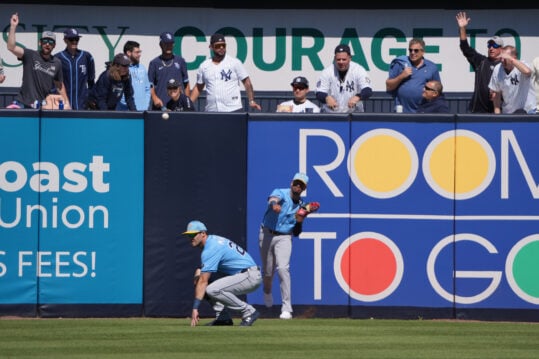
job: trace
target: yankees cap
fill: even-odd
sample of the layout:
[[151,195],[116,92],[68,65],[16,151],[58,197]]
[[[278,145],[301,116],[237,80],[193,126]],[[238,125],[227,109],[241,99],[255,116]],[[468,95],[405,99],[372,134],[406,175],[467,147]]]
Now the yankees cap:
[[488,44],[495,44],[501,47],[505,46],[504,45],[503,39],[498,36],[494,36],[488,40]]
[[167,88],[179,88],[181,85],[179,81],[173,78],[171,79],[169,79],[167,83]]
[[335,49],[335,54],[342,52],[346,52],[349,55],[351,55],[351,51],[349,46],[344,44],[339,44]]
[[295,77],[291,83],[291,86],[298,85],[302,85],[306,87],[309,87],[309,83],[307,79],[305,77],[299,76],[297,77]]
[[174,36],[169,32],[162,32],[160,36],[160,42],[163,43],[174,43]]
[[212,45],[216,43],[225,43],[225,39],[224,35],[223,35],[219,33],[216,33],[212,35],[210,39],[210,44]]
[[202,231],[207,231],[205,224],[197,220],[192,220],[194,221],[189,222],[187,228],[187,230],[181,234],[194,234],[198,233]]

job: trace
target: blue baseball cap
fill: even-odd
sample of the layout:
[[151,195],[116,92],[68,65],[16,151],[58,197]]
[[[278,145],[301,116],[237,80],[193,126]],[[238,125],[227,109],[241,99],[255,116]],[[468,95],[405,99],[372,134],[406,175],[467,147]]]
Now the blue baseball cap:
[[162,32],[160,36],[160,42],[163,43],[174,43],[174,37],[172,33],[168,32]]
[[294,181],[298,180],[302,182],[307,186],[309,178],[308,177],[306,174],[299,172],[298,173],[297,172],[293,178],[293,182]]
[[207,229],[205,225],[201,222],[197,220],[192,220],[194,221],[189,222],[187,228],[187,230],[181,234],[194,234],[198,233],[202,231],[207,231]]

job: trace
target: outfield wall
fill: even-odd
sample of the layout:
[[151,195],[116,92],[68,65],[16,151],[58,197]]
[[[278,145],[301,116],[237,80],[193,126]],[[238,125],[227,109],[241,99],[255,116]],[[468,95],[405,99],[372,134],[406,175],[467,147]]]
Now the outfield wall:
[[[193,294],[192,274],[199,261],[199,251],[179,235],[191,219],[202,219],[212,232],[226,236],[244,245],[259,263],[258,230],[268,194],[276,187],[288,187],[293,173],[305,170],[311,178],[305,198],[321,202],[321,210],[307,219],[301,237],[295,238],[291,266],[295,315],[324,317],[459,318],[539,321],[539,287],[536,279],[539,272],[539,191],[538,187],[539,155],[537,116],[515,116],[371,114],[344,115],[236,114],[178,113],[163,121],[158,112],[140,113],[0,110],[0,315],[55,317],[119,316],[182,317],[190,315]],[[261,289],[246,298],[268,316],[278,314],[280,299],[277,291],[274,295],[276,305],[270,310],[264,309]],[[203,315],[212,315],[209,306],[203,306]]]

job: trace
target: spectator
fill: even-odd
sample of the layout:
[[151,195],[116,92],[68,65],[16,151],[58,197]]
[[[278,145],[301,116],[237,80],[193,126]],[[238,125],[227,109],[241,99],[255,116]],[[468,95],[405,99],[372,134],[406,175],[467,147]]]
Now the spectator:
[[391,94],[395,101],[396,106],[403,105],[403,112],[408,113],[416,113],[419,105],[423,99],[423,91],[425,84],[429,81],[434,80],[441,81],[437,66],[431,61],[424,58],[425,42],[421,39],[414,38],[409,41],[409,56],[404,55],[396,58],[390,63],[389,75],[386,81],[386,91]]
[[306,98],[309,91],[309,82],[305,77],[299,76],[295,78],[291,83],[294,99],[280,103],[277,107],[277,112],[309,113],[320,113],[320,108],[315,104]]
[[536,106],[531,110],[531,114],[536,114],[539,109],[539,57],[537,57],[533,59],[532,66],[532,81],[534,92],[535,90]]
[[116,110],[120,98],[124,97],[130,111],[136,111],[133,95],[133,89],[129,72],[130,59],[124,53],[119,53],[114,58],[112,62],[105,71],[101,73],[95,86],[91,89],[88,100],[87,109],[94,110]]
[[490,80],[494,67],[500,62],[499,57],[504,44],[502,39],[497,36],[490,38],[487,43],[488,51],[486,56],[479,53],[469,45],[467,38],[466,30],[467,26],[471,19],[467,17],[466,12],[459,12],[456,17],[457,23],[459,28],[460,48],[463,54],[475,72],[474,88],[469,107],[470,113],[493,113],[494,109],[490,94],[489,85]]
[[[146,68],[140,61],[142,51],[138,42],[129,40],[124,45],[123,51],[125,55],[127,55],[131,62],[129,68],[130,75],[134,93],[134,99],[137,111],[144,111],[149,110],[151,97],[151,88]],[[122,111],[129,110],[123,96],[118,104],[117,109]]]
[[206,103],[205,110],[209,112],[236,112],[243,111],[243,106],[241,96],[240,80],[243,84],[249,101],[249,107],[254,109],[261,110],[261,108],[254,99],[254,89],[248,74],[244,66],[238,59],[226,54],[226,44],[224,35],[218,33],[211,35],[210,44],[210,48],[212,52],[212,57],[204,61],[200,66],[197,73],[197,80],[190,97],[193,102],[195,102],[206,86]]
[[173,79],[169,79],[167,84],[167,88],[168,96],[171,98],[166,105],[167,110],[176,112],[189,111],[195,111],[194,105],[190,98],[183,93],[182,92],[182,86],[177,80]]
[[23,48],[17,45],[16,38],[16,29],[19,24],[19,15],[16,13],[11,16],[7,47],[23,64],[23,71],[22,84],[19,92],[10,108],[32,108],[35,101],[41,103],[46,99],[48,95],[58,92],[63,99],[65,109],[70,108],[70,103],[65,91],[63,83],[62,65],[60,60],[51,55],[56,43],[56,36],[53,32],[45,31],[39,41],[40,47],[40,51]]
[[[191,318],[191,326],[196,326],[199,321],[199,305],[203,299],[208,298],[216,313],[216,319],[208,325],[234,325],[229,311],[241,312],[242,316],[241,326],[252,326],[259,316],[259,312],[251,305],[244,301],[239,296],[251,293],[260,286],[262,279],[260,269],[248,252],[229,239],[213,234],[208,234],[206,226],[202,222],[194,220],[188,223],[187,230],[181,234],[190,237],[191,247],[197,247],[201,248],[200,269],[195,272],[195,295]],[[210,277],[214,274],[221,274],[225,276],[210,283]]]
[[152,86],[151,88],[152,110],[161,110],[170,99],[167,93],[167,81],[172,78],[177,80],[183,85],[185,94],[189,96],[191,92],[186,63],[183,57],[174,54],[173,50],[174,46],[174,36],[169,32],[163,32],[160,36],[160,46],[162,54],[150,61],[148,72],[149,80]]
[[420,113],[449,113],[449,107],[445,99],[443,92],[443,87],[440,81],[433,80],[426,83],[424,87],[423,94],[423,100],[419,106],[417,112]]
[[63,82],[65,86],[65,90],[70,102],[72,109],[77,110],[83,109],[87,101],[89,91],[93,86],[95,82],[95,66],[93,56],[88,52],[78,48],[79,42],[81,37],[76,29],[71,28],[64,31],[64,41],[67,47],[56,55],[62,63],[63,78]]
[[518,60],[518,52],[514,46],[507,45],[502,48],[500,55],[501,62],[494,69],[490,80],[489,87],[493,93],[494,113],[499,114],[524,114],[529,112],[536,107],[536,102],[535,93],[531,79],[532,71],[528,65],[523,61]]
[[351,51],[348,45],[341,44],[335,48],[333,64],[324,69],[317,83],[316,92],[316,97],[322,105],[322,112],[346,113],[347,112],[364,112],[364,107],[362,102],[370,98],[372,94],[371,81],[365,69],[360,65],[352,61]]

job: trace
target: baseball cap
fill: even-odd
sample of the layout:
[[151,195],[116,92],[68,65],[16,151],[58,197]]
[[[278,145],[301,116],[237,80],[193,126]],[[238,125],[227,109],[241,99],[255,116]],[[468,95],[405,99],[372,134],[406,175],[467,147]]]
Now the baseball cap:
[[72,28],[71,28],[64,31],[64,37],[65,39],[69,39],[80,38],[81,36],[76,29]]
[[116,55],[115,56],[113,60],[113,64],[117,64],[125,66],[126,65],[130,65],[131,63],[130,58],[125,55],[126,54],[120,53]]
[[205,225],[201,222],[197,220],[192,220],[194,221],[189,222],[187,228],[187,230],[181,234],[194,234],[198,233],[202,231],[207,231],[207,229]]
[[54,32],[48,31],[44,31],[42,35],[41,39],[45,39],[46,38],[51,39],[55,41],[56,41],[56,36]]
[[225,39],[224,35],[223,35],[219,33],[216,33],[211,36],[210,43],[212,45],[216,43],[225,43]]
[[494,36],[488,40],[488,44],[495,44],[501,47],[503,47],[504,46],[503,39],[498,36]]
[[174,36],[169,32],[162,32],[160,36],[160,42],[165,43],[174,43]]
[[167,83],[167,88],[179,88],[181,86],[179,81],[175,79],[171,78],[173,79],[169,79]]
[[291,86],[298,85],[302,85],[306,87],[309,87],[309,83],[307,79],[305,77],[299,76],[297,77],[295,77],[291,83]]
[[335,54],[342,52],[346,52],[349,55],[351,55],[351,51],[349,46],[344,44],[339,44],[335,49]]
[[308,177],[306,174],[299,172],[298,173],[297,172],[293,178],[293,182],[294,181],[298,180],[302,182],[307,186],[309,178]]

